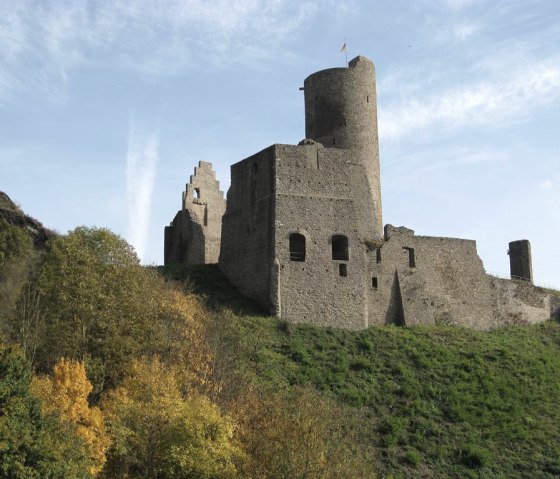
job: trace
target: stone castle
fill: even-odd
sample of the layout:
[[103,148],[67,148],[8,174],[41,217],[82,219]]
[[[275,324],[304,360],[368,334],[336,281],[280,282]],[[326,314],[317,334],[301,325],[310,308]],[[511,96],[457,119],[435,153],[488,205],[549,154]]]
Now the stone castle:
[[231,166],[231,185],[225,201],[210,163],[200,162],[183,195],[183,204],[170,226],[165,228],[165,264],[181,263],[188,264],[216,263],[234,286],[276,316],[291,322],[355,329],[361,329],[374,325],[452,324],[479,329],[489,329],[510,324],[526,324],[547,320],[559,306],[557,298],[532,285],[530,246],[527,240],[511,242],[509,252],[513,281],[487,275],[477,253],[475,241],[452,238],[417,236],[410,229],[383,224],[382,219],[375,74],[373,62],[359,55],[345,67],[320,71],[309,76],[304,83],[306,138],[297,145],[275,144]]

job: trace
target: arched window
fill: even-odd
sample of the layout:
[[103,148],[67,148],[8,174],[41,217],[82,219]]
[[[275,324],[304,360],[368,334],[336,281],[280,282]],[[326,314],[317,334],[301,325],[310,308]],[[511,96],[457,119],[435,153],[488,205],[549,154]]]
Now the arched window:
[[335,260],[344,260],[344,261],[348,260],[349,255],[348,254],[348,240],[346,236],[340,235],[334,235],[331,240],[332,244],[332,259]]
[[289,242],[290,260],[295,261],[304,262],[306,254],[306,239],[304,235],[297,233],[292,233],[289,238]]

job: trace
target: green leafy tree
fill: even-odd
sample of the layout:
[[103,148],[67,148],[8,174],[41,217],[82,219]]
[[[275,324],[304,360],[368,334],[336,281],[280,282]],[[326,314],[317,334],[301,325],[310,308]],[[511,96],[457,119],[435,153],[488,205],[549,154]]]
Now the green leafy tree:
[[37,292],[30,287],[29,279],[34,269],[38,257],[33,248],[32,238],[21,228],[10,224],[4,220],[0,218],[0,331],[12,340],[21,344],[25,356],[32,359],[37,337],[39,333],[41,319]]
[[107,418],[113,442],[106,466],[106,477],[186,479],[190,478],[207,479],[233,478],[237,476],[234,463],[242,454],[234,439],[234,423],[206,398],[197,394],[185,398],[181,393],[176,370],[162,364],[158,358],[133,361],[129,374],[123,382],[122,386],[110,392],[103,402],[103,409]]
[[31,237],[21,228],[8,223],[5,219],[0,219],[0,265],[4,265],[5,262],[11,259],[24,257],[30,254],[33,249],[33,245]]
[[10,479],[84,479],[91,478],[89,470],[90,465],[85,448],[80,438],[67,429],[59,427],[59,424],[42,416],[39,400],[30,393],[32,375],[29,363],[13,348],[3,346],[0,342],[0,477]]
[[38,362],[40,369],[51,370],[58,359],[63,357],[84,361],[97,393],[117,384],[125,365],[131,358],[152,352],[158,348],[161,336],[157,322],[161,292],[164,288],[164,283],[154,270],[141,267],[133,248],[121,238],[106,229],[79,227],[65,236],[58,237],[50,241],[48,249],[39,267],[36,281],[45,312],[45,333],[38,349]]

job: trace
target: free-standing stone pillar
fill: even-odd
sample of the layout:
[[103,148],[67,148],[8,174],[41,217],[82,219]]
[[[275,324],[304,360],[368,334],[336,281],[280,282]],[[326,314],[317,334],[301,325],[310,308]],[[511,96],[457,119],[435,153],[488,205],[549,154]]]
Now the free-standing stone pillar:
[[512,279],[519,279],[528,281],[532,283],[533,282],[532,263],[530,242],[527,240],[517,240],[509,243],[509,249],[508,254],[510,258],[510,273]]

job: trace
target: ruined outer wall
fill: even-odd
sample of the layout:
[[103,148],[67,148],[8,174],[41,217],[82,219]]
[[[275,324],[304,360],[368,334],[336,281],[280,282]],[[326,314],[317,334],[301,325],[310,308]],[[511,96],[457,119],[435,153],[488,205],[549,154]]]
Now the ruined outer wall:
[[381,239],[383,234],[380,179],[375,68],[370,60],[359,55],[351,61],[348,68],[334,68],[317,72],[309,76],[304,82],[306,137],[324,144],[329,147],[338,147],[352,150],[352,155],[348,156],[347,161],[363,165],[368,187],[368,191],[356,205],[362,220],[357,226],[362,237]]
[[493,277],[489,277],[493,290],[495,298],[495,306],[494,315],[499,321],[498,326],[534,324],[549,320],[553,312],[552,297],[544,290],[534,286],[526,281],[514,281]]
[[369,298],[369,324],[448,324],[482,330],[488,330],[513,324],[531,324],[548,320],[555,307],[548,293],[526,281],[509,281],[487,275],[476,250],[476,243],[472,240],[438,237],[415,236],[413,231],[405,228],[397,228],[386,225],[386,242],[372,257],[371,270],[373,275],[377,275],[378,286]]
[[[318,144],[301,146],[275,145],[276,171],[275,183],[276,205],[276,218],[274,226],[276,269],[276,296],[272,301],[275,306],[274,314],[292,322],[353,329],[362,329],[367,326],[367,317],[364,282],[366,278],[366,252],[359,230],[359,225],[363,220],[353,195],[367,194],[363,166],[349,163],[351,151],[337,148],[326,148]],[[292,233],[303,234],[306,239],[306,258],[304,262],[290,261],[289,238]],[[348,239],[349,260],[332,260],[332,235],[345,235]],[[340,274],[340,265],[345,265],[347,272],[346,277]]]
[[273,188],[274,147],[270,147],[231,166],[231,185],[227,195],[227,209],[222,221],[222,237],[219,264],[226,277],[238,288],[241,293],[255,300],[268,310],[271,305],[271,276],[274,264],[273,243],[274,204]]
[[394,228],[388,225],[386,234],[387,240],[381,248],[381,262],[371,268],[384,278],[375,293],[378,299],[371,303],[369,324],[383,324],[392,322],[391,314],[397,314],[389,310],[389,316],[377,307],[392,301],[385,296],[396,293],[394,281],[398,281],[405,324],[451,324],[480,329],[488,329],[494,326],[493,307],[494,300],[489,279],[484,270],[482,262],[478,256],[475,241],[450,238],[415,236],[412,230],[404,228]]

